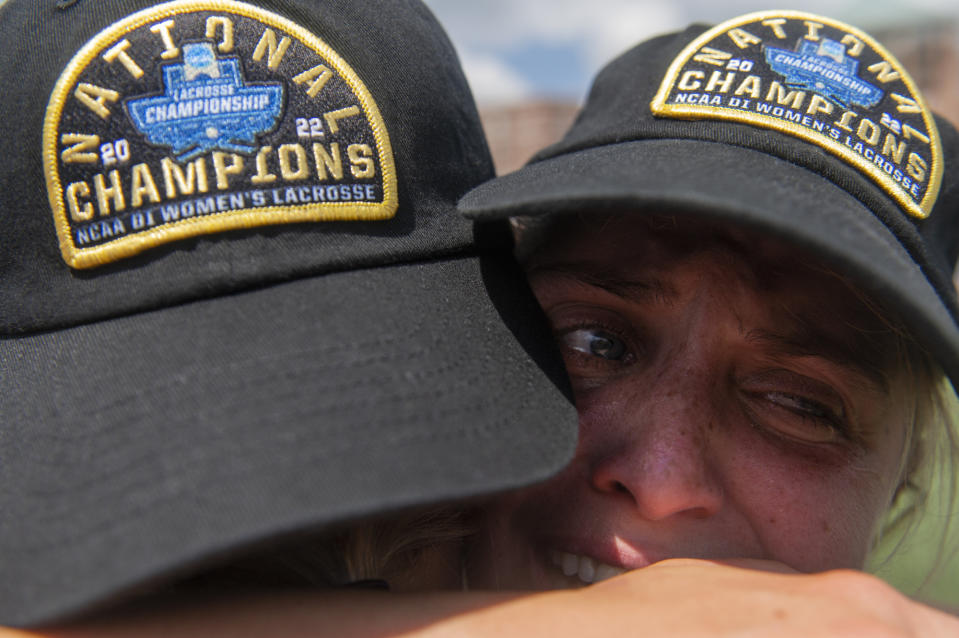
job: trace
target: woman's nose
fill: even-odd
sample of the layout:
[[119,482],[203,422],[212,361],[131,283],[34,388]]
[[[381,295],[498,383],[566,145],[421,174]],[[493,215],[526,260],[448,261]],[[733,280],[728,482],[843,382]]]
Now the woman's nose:
[[676,375],[622,391],[631,397],[595,414],[581,413],[582,451],[595,455],[589,466],[593,489],[620,497],[648,520],[660,520],[677,515],[707,517],[719,512],[723,501],[722,482],[715,463],[718,451],[710,446],[719,417],[714,405],[715,383],[705,374],[690,372],[677,380]]

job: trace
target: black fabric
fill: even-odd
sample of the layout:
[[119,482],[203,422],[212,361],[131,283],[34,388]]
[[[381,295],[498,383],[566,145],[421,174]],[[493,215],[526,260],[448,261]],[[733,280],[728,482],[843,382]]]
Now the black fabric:
[[[508,257],[438,261],[308,278],[250,293],[229,296],[5,342],[2,379],[4,427],[0,437],[3,506],[4,622],[33,621],[104,595],[181,571],[190,564],[264,538],[427,502],[499,490],[546,477],[570,451],[574,422],[563,396],[544,391],[542,374],[489,301],[485,286],[511,311],[536,315],[530,300],[505,283],[521,277]],[[529,342],[542,327],[530,326],[518,338]]]
[[393,220],[286,224],[220,232],[169,243],[100,267],[76,271],[61,258],[40,162],[44,109],[63,68],[92,36],[133,12],[153,5],[149,0],[10,0],[0,7],[4,91],[0,101],[10,151],[0,161],[0,421],[0,625],[48,623],[123,600],[144,587],[183,577],[270,540],[345,526],[362,517],[525,485],[558,471],[574,452],[577,424],[562,368],[545,322],[514,260],[505,222],[475,225],[455,215],[455,201],[465,190],[492,176],[492,165],[473,102],[450,43],[427,9],[417,1],[263,0],[254,5],[275,12],[322,38],[353,68],[377,103],[389,134],[396,164],[399,205]]
[[456,65],[455,51],[426,8],[413,1],[358,3],[345,0],[264,0],[254,4],[298,22],[328,43],[363,77],[385,120],[395,156],[399,182],[400,212],[391,220],[380,223],[336,222],[305,224],[294,229],[280,226],[193,238],[88,272],[63,268],[49,210],[40,151],[43,120],[53,86],[67,63],[85,42],[114,21],[157,3],[152,0],[105,2],[82,0],[62,9],[52,0],[6,3],[0,10],[0,35],[10,45],[2,53],[6,82],[1,111],[9,147],[19,151],[6,155],[0,169],[0,205],[4,212],[3,249],[0,253],[1,335],[18,334],[67,326],[305,276],[377,264],[462,253],[472,250],[472,227],[450,213],[449,204],[470,187],[492,175],[492,164],[468,85]]

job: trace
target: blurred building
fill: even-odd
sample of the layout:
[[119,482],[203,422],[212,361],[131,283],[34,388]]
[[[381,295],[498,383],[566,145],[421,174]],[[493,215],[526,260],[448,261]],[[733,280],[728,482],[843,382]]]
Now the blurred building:
[[480,114],[492,152],[498,175],[509,172],[522,166],[539,149],[561,138],[572,122],[579,108],[576,103],[544,100],[535,100],[515,104],[480,107]]
[[[900,60],[923,92],[930,106],[959,126],[959,22],[906,24],[883,31],[873,31],[872,35]],[[481,105],[480,110],[498,173],[502,174],[519,168],[539,149],[561,138],[573,120],[579,107],[576,103],[551,100],[535,99],[526,102],[504,105]]]

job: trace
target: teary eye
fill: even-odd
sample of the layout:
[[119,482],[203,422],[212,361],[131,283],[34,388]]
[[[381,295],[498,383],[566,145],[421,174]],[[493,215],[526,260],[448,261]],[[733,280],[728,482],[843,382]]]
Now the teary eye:
[[837,421],[837,417],[826,407],[816,401],[803,397],[780,392],[769,392],[766,396],[768,400],[794,412],[815,419]]
[[784,369],[774,369],[760,372],[741,379],[743,404],[753,425],[783,438],[807,444],[837,443],[850,440],[851,432],[844,401],[831,385],[821,380]]
[[567,347],[575,351],[609,360],[617,361],[623,359],[627,353],[626,344],[614,334],[600,329],[590,328],[581,328],[567,332],[560,337],[562,343]]

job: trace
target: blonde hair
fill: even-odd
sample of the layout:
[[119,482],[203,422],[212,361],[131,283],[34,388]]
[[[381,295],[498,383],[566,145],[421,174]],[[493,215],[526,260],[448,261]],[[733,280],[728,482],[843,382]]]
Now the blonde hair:
[[412,570],[430,550],[443,549],[457,563],[451,567],[459,586],[462,551],[466,539],[474,530],[469,511],[460,507],[434,506],[400,512],[357,523],[339,530],[304,534],[273,541],[219,561],[203,571],[160,587],[160,593],[176,594],[184,592],[278,588],[307,589],[361,586],[400,591],[417,587],[430,588],[435,584],[410,581]]
[[849,291],[882,322],[893,337],[894,356],[891,361],[907,381],[906,396],[913,404],[897,475],[898,479],[891,494],[887,513],[875,533],[870,561],[871,571],[878,572],[889,566],[899,551],[910,546],[918,530],[923,529],[937,546],[926,572],[914,593],[920,593],[923,584],[931,580],[944,559],[959,551],[959,543],[952,533],[957,505],[957,491],[959,476],[959,398],[952,384],[927,350],[918,344],[908,329],[891,312],[862,292],[844,276],[834,272],[834,276],[843,281]]
[[[916,386],[925,386],[925,391],[917,391],[910,443],[904,456],[900,481],[891,500],[888,513],[877,532],[868,569],[888,579],[911,595],[921,595],[939,573],[940,568],[959,552],[959,539],[956,535],[959,480],[959,400],[953,387],[942,373],[933,372],[932,377],[916,381]],[[920,544],[924,555],[916,559],[913,551]],[[896,562],[900,554],[904,557],[901,562]]]
[[392,585],[402,586],[405,574],[421,559],[425,552],[445,546],[454,545],[454,555],[459,564],[455,567],[458,574],[462,561],[462,550],[465,540],[475,531],[465,510],[451,507],[436,507],[419,510],[356,527],[348,533],[343,553],[343,562],[346,575],[350,581],[381,579]]

